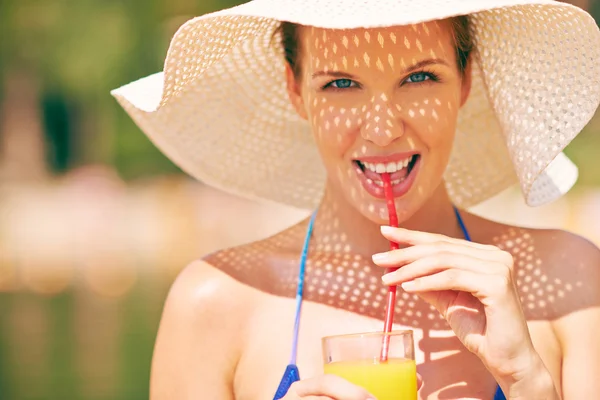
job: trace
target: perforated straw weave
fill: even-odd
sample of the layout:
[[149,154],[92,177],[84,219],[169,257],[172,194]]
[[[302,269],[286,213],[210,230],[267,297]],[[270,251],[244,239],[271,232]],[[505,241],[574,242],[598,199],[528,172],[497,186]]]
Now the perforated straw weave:
[[469,207],[485,200],[518,182],[528,205],[535,206],[550,202],[568,191],[577,180],[577,169],[562,151],[590,120],[600,102],[600,34],[593,18],[579,8],[554,1],[482,0],[400,0],[378,1],[350,0],[254,0],[240,6],[192,19],[180,28],[172,40],[165,63],[164,71],[116,89],[112,93],[140,127],[161,150],[185,171],[205,183],[235,194],[311,209],[320,202],[325,180],[325,174],[307,122],[299,118],[289,102],[285,88],[283,51],[271,37],[281,20],[331,29],[368,28],[411,24],[469,14],[475,43],[472,93],[460,112],[455,144],[445,175],[445,181],[452,199],[458,206]]

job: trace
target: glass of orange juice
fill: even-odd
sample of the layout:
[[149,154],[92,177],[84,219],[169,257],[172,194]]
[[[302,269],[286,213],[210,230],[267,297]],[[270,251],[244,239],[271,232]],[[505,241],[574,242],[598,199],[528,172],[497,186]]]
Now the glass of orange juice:
[[[417,400],[417,383],[416,364],[414,358],[414,347],[412,330],[401,331],[366,333],[342,335],[323,337],[322,342],[325,374],[331,374],[339,376],[355,384],[364,388],[379,400]],[[387,340],[388,352],[386,361],[381,361],[382,344]]]

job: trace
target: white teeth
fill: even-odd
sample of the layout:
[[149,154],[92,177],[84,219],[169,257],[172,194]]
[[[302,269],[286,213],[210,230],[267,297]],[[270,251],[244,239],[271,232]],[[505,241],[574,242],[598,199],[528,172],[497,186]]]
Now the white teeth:
[[[373,184],[373,183],[378,186],[382,187],[384,186],[383,181],[379,180],[376,180],[374,181],[370,179],[366,179],[369,184]],[[405,179],[403,178],[401,179],[391,181],[392,186],[393,185],[397,185],[403,181]]]
[[378,173],[393,173],[399,171],[404,168],[406,168],[414,156],[411,156],[404,160],[396,162],[392,162],[384,164],[380,163],[375,164],[367,162],[361,162],[365,167],[371,171]]
[[363,163],[364,166],[368,169],[374,172],[376,172],[376,168],[375,164],[367,163]]

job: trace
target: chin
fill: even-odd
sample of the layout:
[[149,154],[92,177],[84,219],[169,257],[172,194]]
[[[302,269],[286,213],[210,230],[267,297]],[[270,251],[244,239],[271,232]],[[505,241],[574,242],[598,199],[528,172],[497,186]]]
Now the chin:
[[[386,200],[375,198],[365,193],[361,200],[352,199],[349,193],[348,194],[347,199],[352,208],[354,208],[360,215],[377,225],[389,225],[389,213]],[[419,208],[418,199],[411,195],[413,193],[407,193],[406,196],[400,199],[395,199],[395,208],[399,224],[401,224],[412,216]]]
[[[418,179],[411,189],[402,196],[394,198],[394,203],[399,225],[411,219],[419,210],[423,208],[431,197],[435,195],[436,188],[444,182],[440,177],[438,186],[433,187],[421,185]],[[378,225],[389,225],[389,213],[385,196],[382,198],[377,198],[367,193],[363,192],[363,196],[362,200],[350,200],[353,207],[369,220]],[[433,180],[425,177],[421,177],[430,182]]]

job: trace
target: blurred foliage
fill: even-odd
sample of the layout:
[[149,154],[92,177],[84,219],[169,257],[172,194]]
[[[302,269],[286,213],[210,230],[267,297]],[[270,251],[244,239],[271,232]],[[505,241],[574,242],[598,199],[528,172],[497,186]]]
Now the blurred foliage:
[[[45,297],[26,292],[0,295],[0,398],[4,400],[53,400],[57,399],[80,400],[147,400],[149,396],[149,379],[152,350],[158,325],[160,308],[156,300],[165,297],[166,282],[156,293],[149,294],[141,285],[123,299],[97,299],[115,310],[118,320],[117,331],[108,336],[116,338],[116,344],[104,335],[98,335],[92,340],[81,338],[81,331],[87,327],[82,326],[75,308],[83,308],[83,312],[94,313],[94,306],[87,310],[77,303],[82,297],[71,290],[52,297]],[[17,313],[24,308],[43,313],[44,324],[37,324],[31,320],[20,326],[18,334],[11,328]],[[81,353],[95,353],[111,354],[107,357],[117,370],[108,370],[103,364],[107,356],[87,360],[83,364]],[[102,326],[101,316],[95,316],[94,326],[87,326],[88,331]],[[156,306],[148,313],[148,303]],[[21,335],[22,339],[16,339],[15,334]],[[33,352],[25,347],[35,348]],[[88,348],[94,346],[95,350]]]
[[577,187],[592,186],[600,186],[600,161],[597,156],[600,150],[600,114],[598,111],[594,118],[565,150],[565,154],[579,167],[579,177]]
[[147,139],[120,108],[108,92],[114,88],[161,70],[170,38],[180,24],[190,17],[234,5],[238,2],[227,0],[101,0],[7,0],[0,3],[0,75],[7,77],[10,70],[23,70],[40,80],[42,88],[40,99],[49,146],[49,162],[56,172],[62,172],[79,164],[98,162],[113,164],[126,179],[179,171]]

